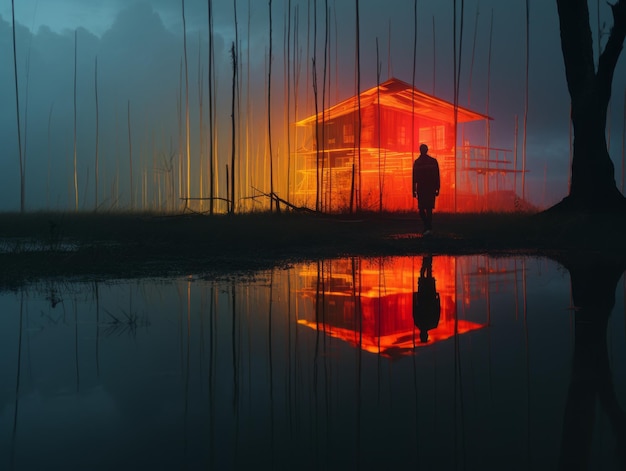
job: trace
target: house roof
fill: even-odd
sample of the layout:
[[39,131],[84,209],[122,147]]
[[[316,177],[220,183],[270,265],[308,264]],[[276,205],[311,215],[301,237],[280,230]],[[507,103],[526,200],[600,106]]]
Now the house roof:
[[[425,115],[432,119],[453,123],[454,119],[454,104],[423,92],[396,78],[391,78],[385,82],[364,91],[360,95],[360,105],[362,109],[368,106],[375,104],[380,100],[380,104],[389,108],[401,110],[410,113],[414,111],[416,115]],[[331,120],[355,111],[358,107],[358,94],[324,110],[324,120]],[[461,107],[457,105],[457,122],[462,123],[480,120],[492,120],[489,116]],[[312,124],[316,118],[315,114],[295,123],[299,126]],[[322,112],[317,112],[318,121],[322,120]],[[378,92],[380,89],[380,99]]]

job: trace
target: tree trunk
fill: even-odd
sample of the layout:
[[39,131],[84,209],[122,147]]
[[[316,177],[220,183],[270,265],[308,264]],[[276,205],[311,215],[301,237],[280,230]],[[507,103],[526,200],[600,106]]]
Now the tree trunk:
[[556,0],[560,22],[561,43],[569,92],[571,100],[571,116],[574,132],[574,136],[570,194],[556,206],[565,209],[588,211],[600,211],[620,209],[626,210],[626,201],[616,186],[613,163],[608,152],[605,132],[614,70],[621,51],[626,33],[626,0],[619,0],[611,6],[613,14],[614,23],[605,47],[599,58],[597,71],[594,62],[593,45],[587,0]]

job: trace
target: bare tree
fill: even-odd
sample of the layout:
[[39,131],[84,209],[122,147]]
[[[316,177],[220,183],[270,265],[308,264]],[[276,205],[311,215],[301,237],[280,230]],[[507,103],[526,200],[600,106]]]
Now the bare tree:
[[571,117],[574,133],[570,194],[554,207],[559,209],[588,211],[593,210],[626,210],[626,200],[617,188],[614,167],[607,149],[606,134],[607,113],[615,67],[621,52],[626,34],[626,0],[620,0],[610,5],[613,17],[613,25],[604,48],[599,55],[597,69],[594,63],[593,42],[587,0],[557,0],[558,13],[560,22],[561,44],[568,88],[571,100]]

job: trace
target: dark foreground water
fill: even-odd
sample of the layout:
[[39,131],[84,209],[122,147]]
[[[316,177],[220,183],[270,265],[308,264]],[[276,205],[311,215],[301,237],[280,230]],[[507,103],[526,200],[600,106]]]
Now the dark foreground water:
[[548,259],[436,256],[334,260],[267,272],[246,280],[206,281],[194,278],[86,283],[43,283],[19,292],[0,292],[0,470],[79,469],[421,469],[622,469],[626,434],[626,336],[623,277],[606,289],[594,282],[602,273],[582,275],[583,283],[570,284],[570,272]]

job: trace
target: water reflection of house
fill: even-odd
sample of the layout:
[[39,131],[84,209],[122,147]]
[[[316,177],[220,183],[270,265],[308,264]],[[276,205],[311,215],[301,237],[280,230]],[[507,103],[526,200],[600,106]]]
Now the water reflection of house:
[[[429,153],[439,160],[442,180],[442,191],[438,201],[438,209],[445,211],[466,211],[490,209],[514,209],[515,201],[513,175],[517,170],[511,168],[510,151],[480,146],[463,136],[464,146],[455,150],[454,131],[455,116],[453,104],[422,92],[402,81],[393,78],[381,84],[318,113],[296,123],[297,148],[294,160],[296,168],[295,199],[301,204],[314,207],[318,197],[322,209],[329,211],[345,210],[351,206],[364,209],[409,210],[415,206],[411,191],[412,163],[419,154],[419,145],[426,142],[430,149]],[[472,135],[486,136],[486,124],[491,117],[457,106],[457,123],[479,125]]]
[[316,265],[309,265],[299,273],[302,288],[298,294],[298,322],[370,352],[392,357],[410,354],[415,347],[429,345],[484,326],[480,323],[457,318],[456,295],[456,259],[449,256],[438,256],[432,258],[432,271],[440,301],[440,315],[437,327],[429,331],[429,341],[422,344],[414,320],[414,295],[417,289],[423,257],[401,257],[370,259],[355,258],[326,261]]

